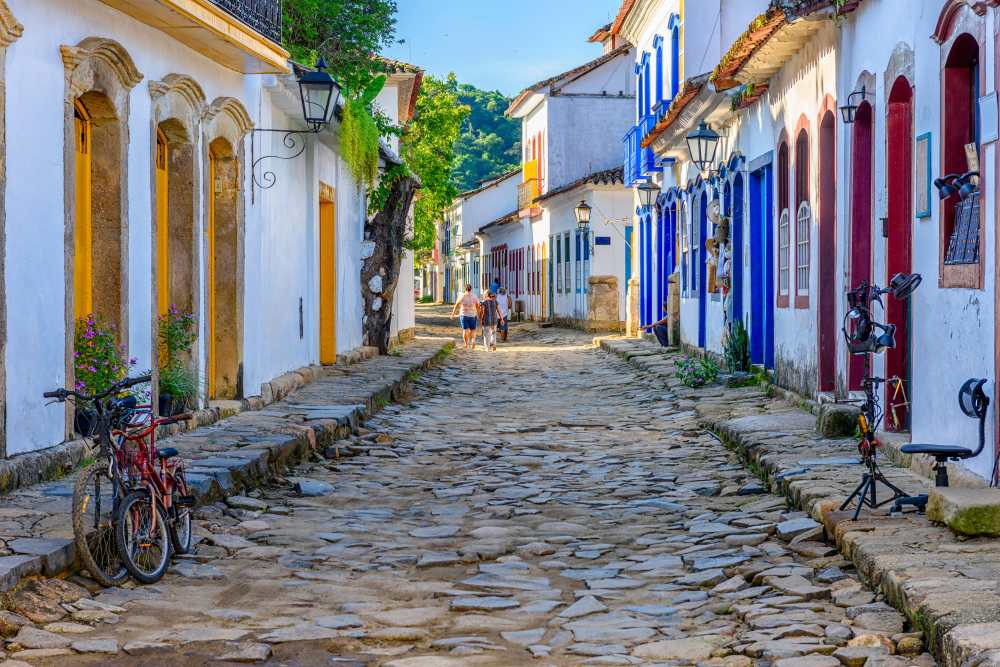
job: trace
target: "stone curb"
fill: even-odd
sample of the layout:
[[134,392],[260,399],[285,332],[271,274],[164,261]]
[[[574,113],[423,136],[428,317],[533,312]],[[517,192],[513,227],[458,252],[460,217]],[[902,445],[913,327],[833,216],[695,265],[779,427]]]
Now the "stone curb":
[[[301,424],[275,423],[265,438],[253,439],[253,445],[222,454],[209,453],[209,458],[186,458],[189,486],[200,504],[252,489],[309,454],[348,436],[353,428],[382,406],[399,398],[414,374],[425,370],[453,348],[455,343],[451,338],[429,338],[430,345],[413,350],[398,361],[393,357],[378,357],[386,367],[382,382],[366,384],[364,402],[345,406],[329,406],[338,416],[306,420]],[[9,542],[8,546],[16,555],[0,557],[0,592],[13,591],[24,579],[40,575],[55,577],[75,568],[75,542],[67,539],[26,539]],[[54,466],[75,466],[90,453],[85,440],[79,440],[21,457],[16,463],[26,471],[21,479],[31,479],[33,475],[42,475]],[[215,406],[199,411],[194,418],[171,428],[172,436],[248,412],[256,412],[262,416],[294,414],[294,406],[290,405],[283,410],[281,402],[272,401],[271,405],[252,410]],[[279,395],[287,395],[319,379],[336,384],[338,377],[328,374],[323,367],[309,367],[275,379]]]

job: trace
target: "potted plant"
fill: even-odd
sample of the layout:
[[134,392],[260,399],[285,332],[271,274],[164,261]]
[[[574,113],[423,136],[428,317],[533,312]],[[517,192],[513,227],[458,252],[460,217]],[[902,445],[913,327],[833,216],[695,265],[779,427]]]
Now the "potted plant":
[[[126,346],[117,344],[117,328],[115,324],[107,325],[102,316],[89,314],[77,319],[75,327],[74,350],[75,390],[82,393],[93,394],[102,392],[126,377],[138,361],[128,358]],[[97,415],[86,406],[81,406],[76,410],[75,421],[75,429],[84,436],[91,436]]]
[[159,378],[159,412],[162,417],[182,413],[186,405],[202,396],[201,379],[197,373],[189,370],[185,362],[189,352],[198,336],[198,320],[192,313],[178,313],[175,304],[171,304],[167,313],[159,317],[159,328],[160,350],[158,370]]

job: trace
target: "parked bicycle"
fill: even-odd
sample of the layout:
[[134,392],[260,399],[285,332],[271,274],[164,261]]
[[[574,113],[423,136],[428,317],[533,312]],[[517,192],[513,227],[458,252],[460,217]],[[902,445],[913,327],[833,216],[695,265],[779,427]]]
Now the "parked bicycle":
[[[192,418],[190,413],[155,420],[151,405],[139,405],[135,396],[119,396],[124,390],[151,381],[151,376],[125,379],[99,394],[87,395],[62,388],[42,395],[60,402],[68,400],[91,404],[96,414],[93,442],[97,445],[96,460],[82,471],[74,489],[72,519],[78,556],[94,580],[107,587],[121,585],[131,576],[144,583],[152,583],[162,578],[168,566],[172,542],[177,553],[187,553],[191,542],[190,511],[195,499],[189,496],[183,464],[174,448],[156,451],[155,432],[158,426]],[[159,476],[155,470],[157,458],[160,462]],[[118,529],[124,516],[126,529]]]
[[121,419],[124,406],[135,403],[134,397],[117,398],[124,390],[151,380],[150,375],[138,378],[126,378],[101,393],[88,395],[62,388],[42,394],[46,398],[52,398],[59,402],[79,402],[91,405],[96,415],[93,440],[98,446],[94,462],[82,471],[75,486],[72,507],[72,520],[78,557],[93,579],[105,587],[118,586],[127,580],[128,572],[117,550],[112,529],[124,490],[114,451],[113,424]]
[[194,418],[190,412],[156,420],[152,412],[143,410],[146,406],[138,406],[130,416],[127,429],[115,432],[119,442],[118,463],[128,493],[122,500],[114,530],[116,547],[129,574],[140,583],[155,583],[166,573],[171,553],[186,554],[191,546],[191,510],[196,502],[194,496],[189,494],[183,460],[178,457],[176,448],[157,449],[155,445],[156,430],[158,426]]

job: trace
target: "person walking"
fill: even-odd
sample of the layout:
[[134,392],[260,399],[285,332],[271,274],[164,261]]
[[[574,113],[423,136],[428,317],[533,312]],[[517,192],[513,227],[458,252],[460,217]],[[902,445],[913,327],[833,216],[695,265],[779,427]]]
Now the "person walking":
[[503,323],[505,319],[498,304],[494,293],[489,292],[486,299],[481,303],[481,320],[483,327],[484,349],[488,351],[496,351],[496,337],[497,327],[499,323]]
[[499,325],[497,330],[500,337],[500,342],[507,342],[508,328],[508,324],[512,308],[512,303],[511,298],[507,293],[506,288],[501,288],[497,297],[500,311],[503,315],[503,322]]
[[466,349],[475,349],[477,317],[479,310],[479,300],[472,292],[472,286],[467,284],[463,295],[456,303],[450,318],[454,319],[459,310],[461,311],[461,320],[463,331],[463,336]]
[[666,324],[668,320],[669,316],[649,325],[641,326],[638,328],[647,330],[651,329],[662,347],[670,347],[669,340],[669,332]]

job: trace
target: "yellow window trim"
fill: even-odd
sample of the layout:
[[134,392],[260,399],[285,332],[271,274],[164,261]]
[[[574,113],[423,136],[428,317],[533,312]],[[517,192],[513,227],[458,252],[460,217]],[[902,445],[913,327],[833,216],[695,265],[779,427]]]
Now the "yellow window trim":
[[92,192],[91,169],[91,124],[90,117],[80,100],[74,100],[75,168],[74,255],[74,274],[73,278],[74,298],[74,315],[78,319],[92,312],[92,213],[91,198]]

